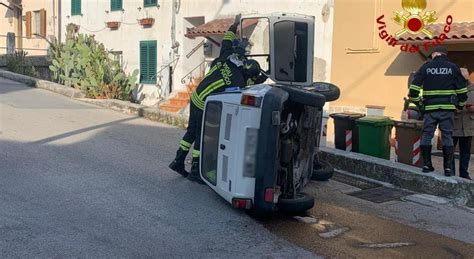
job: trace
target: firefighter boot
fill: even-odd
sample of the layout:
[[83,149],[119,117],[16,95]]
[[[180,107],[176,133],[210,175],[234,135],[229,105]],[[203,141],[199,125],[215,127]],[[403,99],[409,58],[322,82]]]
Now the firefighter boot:
[[432,146],[421,146],[422,155],[423,159],[423,165],[422,172],[427,173],[432,172],[434,171],[434,167],[432,165],[431,156]]
[[169,164],[169,168],[174,171],[183,176],[184,177],[188,177],[189,173],[185,170],[185,164],[184,162],[188,152],[180,148],[179,148],[176,154],[176,158]]
[[445,176],[454,176],[454,172],[452,168],[452,166],[454,158],[454,147],[452,146],[444,146],[443,149],[443,156],[444,172]]
[[199,183],[200,184],[205,184],[205,182],[201,179],[199,169],[199,157],[193,157],[192,166],[189,176],[187,178],[188,180]]

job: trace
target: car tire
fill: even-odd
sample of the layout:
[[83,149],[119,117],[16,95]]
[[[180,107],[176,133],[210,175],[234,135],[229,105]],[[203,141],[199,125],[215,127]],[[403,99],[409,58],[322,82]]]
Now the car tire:
[[295,87],[297,86],[278,85],[279,88],[285,91],[289,94],[289,100],[293,102],[300,103],[307,106],[318,107],[323,107],[326,101],[325,97],[321,94],[314,91],[310,91],[303,88]]
[[278,208],[282,211],[288,213],[301,213],[306,211],[314,207],[314,197],[308,195],[303,193],[297,193],[295,198],[292,199],[279,197],[278,202]]
[[327,102],[331,102],[336,100],[339,99],[340,95],[340,88],[335,85],[330,83],[322,82],[315,82],[310,86],[305,88],[309,91],[313,92],[318,93],[324,96]]
[[314,164],[314,168],[312,174],[311,179],[317,181],[326,181],[333,177],[334,173],[334,167],[327,162],[322,160],[317,161],[315,160]]

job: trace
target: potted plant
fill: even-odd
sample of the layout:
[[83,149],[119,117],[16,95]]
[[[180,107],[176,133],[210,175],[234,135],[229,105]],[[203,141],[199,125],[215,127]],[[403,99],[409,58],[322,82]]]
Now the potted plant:
[[140,25],[145,26],[152,26],[154,23],[155,19],[153,18],[143,18],[138,20]]
[[120,25],[120,22],[116,21],[109,21],[111,22],[106,22],[107,27],[111,29],[118,29]]

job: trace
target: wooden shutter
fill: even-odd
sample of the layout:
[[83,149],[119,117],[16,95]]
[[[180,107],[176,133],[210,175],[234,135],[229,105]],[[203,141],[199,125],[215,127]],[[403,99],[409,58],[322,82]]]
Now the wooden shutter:
[[157,6],[157,0],[144,0],[144,6],[146,7]]
[[147,43],[145,42],[140,42],[140,83],[144,83],[148,77],[147,60]]
[[80,15],[81,13],[81,0],[72,0],[71,3],[71,15]]
[[122,10],[123,6],[123,0],[111,0],[111,11],[113,11]]
[[30,39],[32,35],[32,13],[33,12],[29,11],[27,12],[26,13],[26,38]]
[[156,41],[150,41],[148,45],[148,69],[149,83],[153,83],[154,84],[156,83],[157,63],[157,45]]
[[140,83],[151,84],[156,84],[157,60],[157,41],[141,41],[140,44]]
[[46,37],[47,33],[46,15],[46,11],[45,9],[41,9],[40,12],[40,33],[42,37]]

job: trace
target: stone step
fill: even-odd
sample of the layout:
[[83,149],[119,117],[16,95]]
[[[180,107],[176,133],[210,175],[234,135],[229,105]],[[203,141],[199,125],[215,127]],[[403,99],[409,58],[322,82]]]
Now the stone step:
[[187,99],[189,100],[191,98],[192,92],[188,92],[190,93],[183,91],[181,91],[177,93],[176,97],[180,99]]
[[178,106],[167,103],[160,105],[160,109],[164,111],[175,113],[180,111],[183,107]]
[[169,104],[177,106],[185,107],[189,102],[189,98],[184,98],[186,99],[180,98],[172,98],[168,99]]

